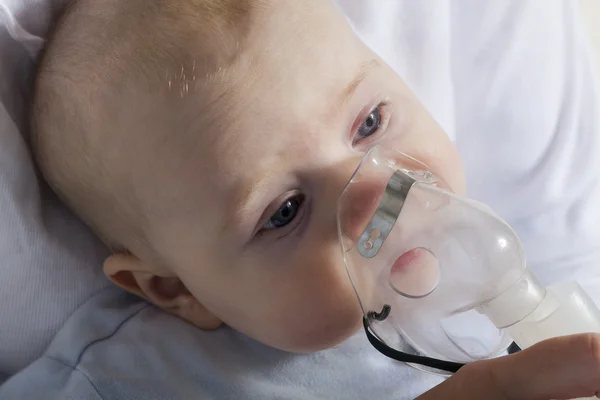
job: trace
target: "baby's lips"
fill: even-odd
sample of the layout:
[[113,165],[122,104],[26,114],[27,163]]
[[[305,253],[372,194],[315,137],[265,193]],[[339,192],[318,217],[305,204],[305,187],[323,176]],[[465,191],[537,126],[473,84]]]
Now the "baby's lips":
[[393,290],[399,294],[411,298],[418,298],[426,296],[435,290],[440,280],[440,273],[439,263],[436,257],[429,251],[423,248],[414,248],[404,253],[396,259],[389,272],[389,283]]

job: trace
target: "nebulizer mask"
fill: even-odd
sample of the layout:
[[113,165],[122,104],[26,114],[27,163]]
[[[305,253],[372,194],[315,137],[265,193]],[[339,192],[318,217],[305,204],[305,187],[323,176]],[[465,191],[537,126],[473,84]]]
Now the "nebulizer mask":
[[428,371],[443,374],[454,372],[466,363],[504,354],[513,341],[522,349],[550,337],[586,332],[600,332],[600,313],[594,304],[575,282],[546,288],[541,285],[526,264],[524,252],[519,240],[512,228],[484,205],[455,195],[446,184],[417,160],[383,147],[373,147],[364,157],[342,192],[338,207],[338,230],[344,261],[364,314],[364,326],[370,341],[378,350],[390,357]]

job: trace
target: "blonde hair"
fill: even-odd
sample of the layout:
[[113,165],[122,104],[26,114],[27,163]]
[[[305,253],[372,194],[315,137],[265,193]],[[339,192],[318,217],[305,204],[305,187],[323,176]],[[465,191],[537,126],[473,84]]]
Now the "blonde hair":
[[131,146],[144,132],[133,132],[137,139],[124,139],[133,130],[143,130],[143,120],[152,112],[144,98],[175,91],[189,90],[190,79],[202,78],[234,57],[248,27],[250,12],[255,9],[258,1],[246,0],[79,0],[71,5],[57,23],[40,60],[35,85],[31,121],[33,151],[43,176],[62,199],[113,248],[127,247],[124,237],[143,241],[143,230],[140,224],[144,213],[142,201],[132,188],[135,178],[114,166],[134,151]]

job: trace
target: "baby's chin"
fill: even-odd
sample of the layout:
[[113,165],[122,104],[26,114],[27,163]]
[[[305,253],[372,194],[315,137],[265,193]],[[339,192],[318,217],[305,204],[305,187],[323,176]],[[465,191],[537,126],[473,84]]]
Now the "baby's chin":
[[265,340],[266,344],[284,351],[296,353],[311,353],[337,347],[356,334],[362,327],[362,312],[352,312],[346,315],[335,318],[328,319],[321,323],[306,324],[299,328],[294,329],[292,324],[284,331],[280,332],[281,336],[278,340]]

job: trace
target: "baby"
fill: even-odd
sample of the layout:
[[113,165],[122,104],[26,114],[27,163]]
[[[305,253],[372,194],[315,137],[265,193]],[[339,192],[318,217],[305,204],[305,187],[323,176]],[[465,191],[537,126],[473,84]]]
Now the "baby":
[[380,143],[421,160],[460,193],[464,185],[460,161],[449,140],[397,75],[355,36],[339,11],[328,1],[143,1],[144,7],[136,1],[103,1],[93,17],[86,1],[75,6],[53,38],[42,61],[37,82],[34,118],[35,151],[45,177],[62,198],[117,251],[105,262],[104,271],[115,284],[204,329],[213,329],[224,323],[268,345],[290,351],[313,351],[337,345],[358,329],[362,317],[340,253],[335,217],[338,197],[366,149]]
[[[337,8],[326,0],[80,0],[69,9],[54,33],[41,60],[35,90],[32,126],[34,153],[45,178],[64,201],[105,240],[114,253],[104,264],[105,275],[120,287],[207,331],[225,324],[265,345],[292,352],[310,352],[331,348],[345,341],[360,328],[362,314],[344,266],[337,235],[336,214],[338,197],[366,150],[377,144],[398,150],[423,162],[458,194],[463,194],[465,185],[461,161],[449,139],[393,70],[358,38]],[[514,383],[514,356],[502,364],[485,362],[448,381],[430,398],[491,398],[485,390],[501,392]],[[569,342],[551,344],[580,364],[590,344],[589,338],[571,338]],[[520,364],[531,368],[549,347],[522,352]],[[588,360],[585,390],[590,390],[599,364]],[[569,387],[582,388],[581,381],[570,381]]]

